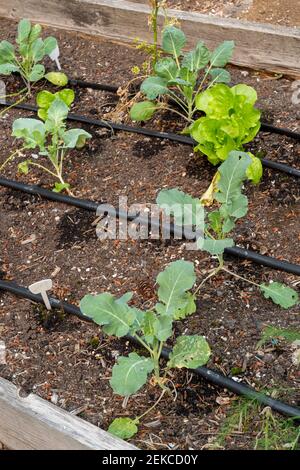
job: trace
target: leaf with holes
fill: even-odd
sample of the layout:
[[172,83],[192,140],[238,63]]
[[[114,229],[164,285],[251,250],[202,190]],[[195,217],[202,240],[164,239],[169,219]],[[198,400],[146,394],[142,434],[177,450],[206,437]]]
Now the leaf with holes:
[[138,429],[137,425],[138,421],[137,419],[125,418],[116,418],[110,425],[108,429],[108,432],[113,435],[122,439],[129,439],[135,435],[138,431]]
[[282,308],[287,309],[296,305],[299,301],[299,296],[297,292],[293,289],[281,283],[277,282],[273,282],[268,285],[266,284],[260,284],[260,288],[263,293],[264,297],[268,299],[270,298],[274,303],[281,306]]
[[181,336],[177,338],[176,343],[169,357],[168,368],[191,368],[193,369],[205,365],[208,361],[211,355],[211,351],[209,346],[206,340],[203,336],[194,335],[192,336]]
[[129,396],[135,393],[146,383],[148,374],[152,372],[154,368],[154,364],[152,359],[141,356],[133,352],[127,357],[119,357],[117,362],[112,369],[112,377],[110,381],[110,384],[114,392],[122,396]]

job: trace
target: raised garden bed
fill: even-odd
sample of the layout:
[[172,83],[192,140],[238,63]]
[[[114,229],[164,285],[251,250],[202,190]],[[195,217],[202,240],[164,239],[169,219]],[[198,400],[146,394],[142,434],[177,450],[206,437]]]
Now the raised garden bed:
[[[92,223],[95,219],[94,214],[17,192],[1,189],[1,269],[6,277],[26,286],[39,279],[53,277],[55,297],[75,303],[88,292],[92,293],[109,291],[119,295],[129,291],[134,291],[134,306],[152,306],[155,301],[155,278],[170,261],[183,258],[195,262],[198,279],[213,265],[206,253],[185,251],[182,241],[98,241]],[[6,342],[8,364],[0,366],[1,375],[27,391],[31,391],[69,411],[81,408],[80,417],[106,430],[113,417],[143,413],[159,396],[157,388],[147,385],[123,408],[123,399],[113,394],[108,382],[116,356],[133,350],[129,343],[104,336],[98,328],[66,315],[55,315],[47,320],[43,309],[26,301],[1,293],[0,337]],[[285,311],[274,305],[245,283],[222,275],[207,284],[205,293],[198,298],[196,315],[176,325],[176,334],[205,334],[214,351],[208,366],[261,389],[265,386],[284,389],[283,398],[294,406],[299,406],[299,371],[291,362],[291,349],[284,341],[267,349],[257,350],[256,346],[265,325],[271,324],[283,328],[298,328],[299,305]],[[196,197],[203,193],[216,170],[203,159],[194,155],[191,147],[163,140],[123,133],[111,134],[96,127],[84,126],[93,136],[86,149],[77,153],[67,162],[66,171],[77,197],[116,204],[120,195],[127,195],[130,202],[154,202],[159,189],[177,187]],[[133,443],[139,447],[151,449],[201,448],[209,443],[209,436],[216,434],[235,398],[225,391],[213,387],[184,369],[172,377],[178,394],[175,402],[165,398],[146,420]],[[299,239],[299,179],[267,169],[259,187],[246,186],[251,212],[238,225],[234,239],[240,245],[274,257],[300,264]],[[131,66],[142,63],[144,56],[133,49],[89,37],[53,30],[61,45],[63,69],[71,76],[119,85],[129,80]],[[298,131],[299,109],[285,106],[291,100],[291,83],[288,79],[275,80],[270,75],[231,68],[233,84],[243,81],[256,87],[259,97],[259,106],[269,122]],[[268,158],[298,167],[300,143],[283,136],[259,133],[251,147],[257,150],[264,149]],[[90,117],[103,118],[103,111],[112,112],[117,98],[104,92],[79,89],[73,111]],[[275,279],[297,287],[299,279],[291,274],[274,271],[231,258],[228,262],[232,270],[257,282]],[[11,109],[1,121],[1,138],[0,163],[4,161],[12,145],[11,128],[14,119],[25,115],[24,111]],[[179,132],[179,122],[160,115],[151,124],[152,129]],[[248,434],[231,436],[225,448],[251,448],[251,429]],[[34,172],[26,177],[27,183],[49,185],[50,181],[42,173]],[[3,38],[14,37],[15,24],[1,19]],[[16,179],[14,166],[6,168],[5,176]],[[13,91],[17,85],[16,78],[8,80],[8,91]]]

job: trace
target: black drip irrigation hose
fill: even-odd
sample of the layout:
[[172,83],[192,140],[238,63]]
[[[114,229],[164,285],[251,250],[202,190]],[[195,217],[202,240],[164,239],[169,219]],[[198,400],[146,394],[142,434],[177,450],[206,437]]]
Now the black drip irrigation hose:
[[[228,390],[234,393],[256,401],[265,406],[268,406],[278,413],[294,418],[300,419],[300,409],[283,402],[274,399],[262,393],[258,392],[253,388],[245,384],[236,381],[229,377],[225,376],[214,370],[203,366],[195,369],[190,370],[197,375],[203,378],[214,385]],[[0,280],[0,290],[4,291],[29,300],[39,304],[44,304],[42,297],[32,293],[26,288],[22,287],[11,281]],[[92,319],[82,314],[80,308],[76,306],[49,296],[50,307],[62,310],[66,313],[77,317],[84,321],[96,324]],[[172,350],[164,348],[162,352],[161,357],[167,360]],[[141,346],[137,339],[128,335],[124,338],[137,345]]]
[[[43,198],[57,202],[64,203],[82,209],[95,212],[96,213],[101,204],[94,201],[77,198],[53,192],[35,185],[30,185],[12,180],[0,177],[0,186],[24,192],[28,194],[37,195]],[[248,260],[260,265],[300,276],[300,265],[295,264],[279,260],[275,258],[263,255],[250,250],[235,246],[225,249],[225,253],[228,255]],[[191,241],[195,240],[195,233],[185,228],[184,233],[181,227],[174,225],[167,227],[158,220],[150,220],[146,217],[142,217],[138,215],[131,216],[127,212],[123,212],[116,209],[110,209],[106,203],[103,207],[103,212],[108,215],[114,216],[122,220],[133,221],[138,217],[138,222],[142,225],[154,228],[159,228],[162,233],[167,233],[170,229],[170,234],[178,236],[183,239]]]
[[[145,128],[132,126],[94,119],[79,115],[70,113],[67,118],[69,120],[112,130],[121,131],[143,135],[156,138],[165,139],[183,144],[194,146],[197,143],[190,137],[174,133],[167,133]],[[300,170],[294,168],[282,163],[272,161],[264,158],[261,160],[264,167],[282,172],[294,177],[300,177]],[[39,109],[35,106],[26,104],[19,104],[14,106],[15,109],[20,109],[36,113]],[[7,103],[0,102],[0,106],[12,106],[14,103],[6,102]]]
[[119,87],[112,85],[106,84],[102,84],[91,82],[86,81],[78,79],[69,79],[68,84],[82,88],[87,88],[104,91],[116,94],[118,90]]

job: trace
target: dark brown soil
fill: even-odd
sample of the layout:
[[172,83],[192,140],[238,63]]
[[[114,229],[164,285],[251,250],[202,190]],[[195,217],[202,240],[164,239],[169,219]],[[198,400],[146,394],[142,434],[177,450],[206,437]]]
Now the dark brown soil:
[[217,16],[242,19],[259,23],[267,23],[293,27],[298,27],[300,24],[300,5],[298,0],[287,0],[283,2],[279,0],[206,0],[202,1],[198,0],[168,0],[168,7],[186,11],[192,11]]
[[[0,255],[2,275],[25,286],[43,278],[52,277],[55,285],[53,295],[77,304],[85,294],[108,291],[118,295],[131,290],[134,294],[134,304],[145,308],[155,302],[155,280],[158,273],[171,261],[183,258],[194,261],[199,282],[214,263],[205,253],[187,251],[180,241],[165,242],[152,240],[100,241],[95,237],[94,214],[1,188],[0,193],[1,221],[0,230],[1,250]],[[7,366],[1,366],[0,374],[21,387],[28,393],[32,391],[68,410],[79,410],[81,417],[105,429],[114,417],[142,413],[158,398],[159,390],[149,385],[129,400],[127,407],[123,408],[121,398],[112,394],[108,381],[116,357],[135,349],[128,343],[103,336],[100,329],[77,319],[59,314],[49,320],[43,310],[27,301],[0,292],[0,336],[7,346]],[[205,334],[214,353],[208,365],[226,374],[233,374],[260,389],[266,386],[293,390],[285,398],[292,404],[300,406],[299,385],[300,374],[291,361],[292,350],[288,344],[269,345],[258,352],[256,346],[264,326],[270,324],[282,327],[299,328],[299,306],[283,311],[246,283],[221,275],[210,282],[199,296],[197,313],[188,320],[176,324],[176,333]],[[197,197],[206,189],[215,171],[204,158],[197,157],[189,146],[119,132],[113,135],[92,127],[93,138],[82,152],[74,152],[66,163],[65,174],[78,197],[117,204],[119,195],[128,196],[129,204],[136,202],[153,203],[159,189],[177,187]],[[227,413],[233,397],[224,390],[217,389],[187,372],[174,373],[173,379],[177,392],[177,400],[166,399],[147,417],[133,442],[140,447],[154,449],[201,449],[216,434]],[[247,185],[246,190],[249,200],[249,215],[239,223],[234,236],[238,245],[300,264],[299,231],[300,199],[299,180],[265,169],[263,181],[258,187]],[[60,40],[63,67],[70,75],[95,81],[122,84],[131,78],[130,68],[145,59],[133,49],[81,35],[46,29]],[[232,68],[233,83],[243,81],[256,87],[259,97],[259,106],[273,123],[299,130],[299,108],[291,104],[291,82],[285,79],[275,80],[272,76]],[[265,152],[268,158],[281,161],[298,167],[300,144],[290,139],[269,134],[259,134],[252,147]],[[259,282],[275,279],[296,287],[300,280],[292,275],[276,272],[231,258],[227,264],[237,273]],[[73,110],[86,115],[102,117],[104,104],[114,102],[115,97],[106,93],[81,89]],[[10,136],[13,119],[28,114],[11,109],[0,122],[0,164],[17,144]],[[5,169],[6,177],[50,187],[52,182],[44,174],[34,171],[26,177],[16,176],[16,166],[12,164]],[[226,448],[251,448],[251,435],[233,436]],[[162,115],[148,125],[160,129],[179,128],[179,123],[167,121]],[[1,38],[13,37],[14,23],[1,20]],[[34,233],[34,242],[27,242]]]

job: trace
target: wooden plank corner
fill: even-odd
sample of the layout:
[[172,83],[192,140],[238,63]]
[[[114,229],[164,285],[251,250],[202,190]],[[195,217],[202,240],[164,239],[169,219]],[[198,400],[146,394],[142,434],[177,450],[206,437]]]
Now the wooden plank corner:
[[23,398],[19,396],[17,388],[7,380],[0,378],[0,442],[6,447],[13,450],[134,450],[138,450],[136,447],[116,437],[78,417],[71,414],[64,410],[33,394]]

